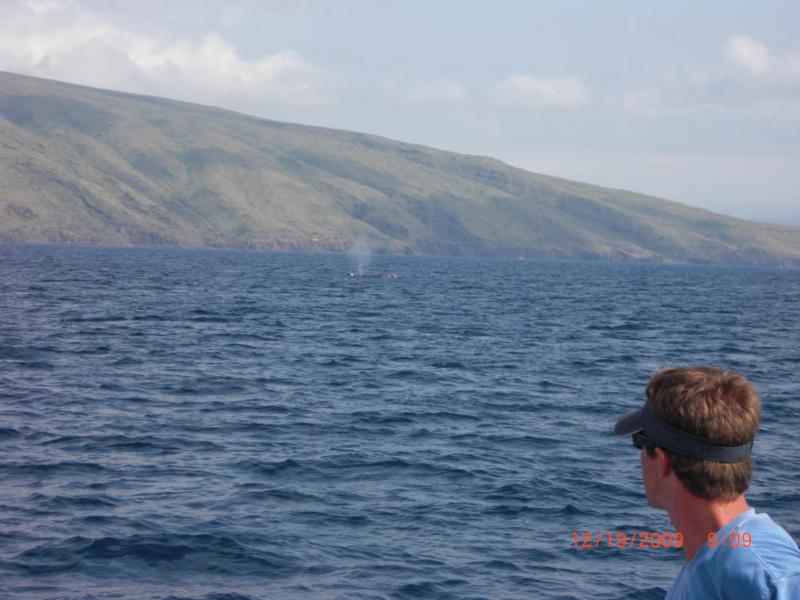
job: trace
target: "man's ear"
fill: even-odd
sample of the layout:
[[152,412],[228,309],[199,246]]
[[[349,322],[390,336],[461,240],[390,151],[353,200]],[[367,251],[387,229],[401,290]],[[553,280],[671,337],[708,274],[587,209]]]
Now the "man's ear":
[[671,471],[671,462],[669,456],[661,447],[655,448],[657,465],[659,474],[663,477],[665,477],[669,475]]

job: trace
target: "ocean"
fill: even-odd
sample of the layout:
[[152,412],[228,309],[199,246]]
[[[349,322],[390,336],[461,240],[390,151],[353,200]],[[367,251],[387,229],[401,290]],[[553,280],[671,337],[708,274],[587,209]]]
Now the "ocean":
[[747,374],[762,394],[763,413],[749,502],[800,539],[800,327],[800,271],[787,269],[421,257],[373,256],[360,278],[349,255],[257,252],[4,245],[0,255],[0,597],[34,599],[480,599],[662,599],[684,562],[677,548],[575,547],[573,535],[673,531],[665,513],[646,507],[637,449],[610,432],[618,415],[640,406],[651,373],[666,366],[709,362]]

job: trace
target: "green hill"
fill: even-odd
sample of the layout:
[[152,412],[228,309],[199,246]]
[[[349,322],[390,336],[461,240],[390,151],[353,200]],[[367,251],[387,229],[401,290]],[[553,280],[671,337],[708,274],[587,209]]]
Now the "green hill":
[[378,252],[695,262],[728,262],[800,265],[800,227],[755,224],[656,198],[527,172],[490,158],[456,154],[364,134],[276,122],[194,104],[102,90],[0,72],[0,241],[132,245],[168,245],[313,250],[344,250],[358,238],[367,238]]

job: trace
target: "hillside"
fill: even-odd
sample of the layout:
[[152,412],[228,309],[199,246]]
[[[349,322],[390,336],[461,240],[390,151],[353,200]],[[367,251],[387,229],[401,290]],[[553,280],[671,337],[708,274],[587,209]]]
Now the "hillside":
[[800,265],[800,228],[747,222],[657,198],[531,173],[490,158],[457,154],[358,133],[277,122],[193,104],[108,91],[0,72],[0,242],[202,246],[310,250],[343,250],[359,237],[369,239],[374,249],[385,252],[693,262],[723,262]]

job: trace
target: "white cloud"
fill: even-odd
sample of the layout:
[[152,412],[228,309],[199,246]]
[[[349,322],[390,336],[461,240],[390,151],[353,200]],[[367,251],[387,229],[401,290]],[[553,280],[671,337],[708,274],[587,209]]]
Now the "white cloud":
[[770,67],[770,54],[767,46],[748,36],[744,35],[737,35],[729,38],[726,43],[725,48],[725,54],[730,63],[736,67],[756,76],[764,75]]
[[738,35],[729,37],[725,45],[725,55],[729,63],[738,70],[752,77],[758,78],[767,83],[794,86],[800,86],[800,52],[792,52],[778,53],[771,51],[767,45],[747,35]]
[[721,114],[742,117],[795,119],[800,118],[800,52],[776,52],[765,44],[747,35],[729,36],[722,49],[725,63],[701,68],[694,68],[682,73],[667,71],[648,84],[623,94],[611,103],[633,116],[650,118]]
[[183,39],[167,40],[127,31],[73,4],[39,0],[33,2],[12,3],[0,23],[0,69],[95,86],[244,108],[266,105],[318,105],[333,101],[339,86],[338,77],[306,61],[297,51],[285,50],[252,59],[242,58],[233,45],[215,34],[208,34],[198,40]]
[[544,78],[521,74],[516,74],[495,83],[492,87],[490,95],[495,102],[506,107],[523,109],[538,108],[574,108],[586,105],[590,100],[590,94],[587,88],[579,78],[572,76],[568,76],[560,78]]
[[37,15],[43,15],[52,12],[60,7],[62,3],[60,0],[29,0],[25,3],[29,9]]

